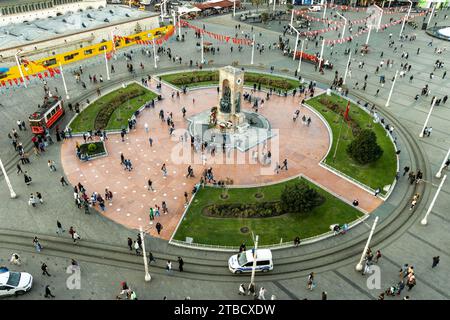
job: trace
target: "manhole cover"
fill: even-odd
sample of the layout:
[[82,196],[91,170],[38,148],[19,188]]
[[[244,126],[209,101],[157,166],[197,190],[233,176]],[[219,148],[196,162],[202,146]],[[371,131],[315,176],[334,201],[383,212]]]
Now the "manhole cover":
[[249,228],[247,227],[243,227],[241,228],[240,229],[241,233],[248,233],[249,232]]

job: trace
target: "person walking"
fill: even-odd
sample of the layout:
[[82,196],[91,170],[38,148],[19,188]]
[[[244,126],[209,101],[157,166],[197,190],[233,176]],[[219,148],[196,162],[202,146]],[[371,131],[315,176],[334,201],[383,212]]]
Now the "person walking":
[[16,265],[20,266],[21,265],[21,261],[20,257],[17,253],[13,253],[10,259],[10,263]]
[[153,183],[151,179],[148,179],[148,183],[147,181],[148,185],[148,190],[154,191],[153,187],[152,186]]
[[380,249],[379,251],[378,249],[375,255],[375,263],[378,263],[378,260],[382,257]]
[[55,297],[52,293],[48,284],[45,288],[45,293],[44,297],[46,298],[50,297],[55,298]]
[[129,236],[127,239],[127,243],[130,250],[131,252],[133,249],[133,241]]
[[266,300],[265,297],[266,289],[263,287],[261,287],[259,292],[258,299],[259,300]]
[[170,260],[168,260],[166,264],[166,269],[167,273],[169,273],[170,275],[172,268],[172,264]]
[[311,272],[308,276],[307,284],[307,288],[312,291],[313,289],[316,285],[314,281],[314,272]]
[[246,291],[245,286],[242,282],[239,287],[239,291],[238,294],[240,295],[244,295],[244,296],[246,295]]
[[134,241],[134,248],[137,256],[138,254],[138,256],[141,255],[139,243],[136,241]]
[[42,263],[41,267],[42,273],[43,271],[42,275],[52,276],[48,273],[48,266],[44,263]]
[[167,170],[166,165],[164,162],[161,168],[162,174],[163,172],[163,177],[167,177]]
[[159,236],[160,234],[160,233],[163,228],[163,227],[160,222],[158,222],[155,227],[158,233]]
[[322,300],[327,300],[327,293],[328,292],[324,291],[322,293]]
[[80,236],[75,230],[73,236],[74,243],[75,243],[82,238]]
[[183,260],[181,257],[178,257],[179,271],[182,272],[183,272],[184,261]]
[[153,255],[152,252],[149,252],[148,255],[149,263],[156,263],[156,260]]
[[33,240],[33,245],[34,245],[37,252],[40,252],[42,250],[42,246],[39,241],[37,237],[36,236]]
[[17,174],[18,176],[21,172],[23,175],[23,171],[19,163],[18,162],[16,166],[17,168]]
[[288,168],[288,165],[287,167],[288,162],[287,159],[284,159],[283,164],[283,166],[281,166],[280,170],[283,170],[285,168],[287,172]]
[[64,186],[68,186],[68,184],[65,179],[64,176],[61,176],[60,181],[61,185]]
[[59,235],[63,235],[61,234],[65,232],[65,230],[63,230],[62,225],[57,219],[57,229],[56,233]]
[[440,257],[438,256],[437,256],[433,257],[433,259],[432,268],[436,267],[439,263],[440,261]]

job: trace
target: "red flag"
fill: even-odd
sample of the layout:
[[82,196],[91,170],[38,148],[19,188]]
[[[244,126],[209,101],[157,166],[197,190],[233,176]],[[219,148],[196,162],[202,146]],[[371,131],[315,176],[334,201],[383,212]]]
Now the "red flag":
[[15,78],[13,80],[17,86],[18,83],[18,80]]
[[350,106],[350,102],[349,100],[346,108],[346,109],[344,113],[344,119],[347,121],[349,121],[348,114],[349,114]]

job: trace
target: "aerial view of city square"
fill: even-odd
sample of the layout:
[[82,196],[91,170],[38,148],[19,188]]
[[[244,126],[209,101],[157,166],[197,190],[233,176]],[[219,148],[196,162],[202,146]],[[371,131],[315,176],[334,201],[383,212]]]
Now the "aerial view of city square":
[[302,300],[365,301],[450,300],[450,183],[447,179],[450,163],[450,73],[450,13],[448,0],[383,1],[379,0],[197,0],[0,0],[0,202],[0,304],[48,301],[50,307],[64,301],[96,301],[137,300],[161,306],[170,319],[218,318],[227,316],[259,315],[260,319],[269,319],[287,303]]

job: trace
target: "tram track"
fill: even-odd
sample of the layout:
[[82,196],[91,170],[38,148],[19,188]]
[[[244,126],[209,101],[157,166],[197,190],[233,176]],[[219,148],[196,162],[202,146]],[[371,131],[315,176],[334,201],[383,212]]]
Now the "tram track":
[[[142,257],[138,257],[122,247],[85,240],[75,245],[69,238],[62,238],[46,235],[38,235],[27,232],[0,229],[0,247],[27,252],[35,252],[31,242],[34,236],[38,236],[44,247],[42,254],[68,259],[73,258],[82,262],[89,262],[135,270],[143,270]],[[352,229],[348,234],[324,240],[331,244],[329,248],[319,250],[306,254],[302,252],[302,246],[296,249],[298,253],[291,255],[292,249],[273,251],[275,269],[271,272],[259,275],[261,281],[273,281],[296,278],[307,274],[312,271],[319,272],[338,268],[358,260],[367,238],[367,233],[351,238]],[[415,184],[413,188],[409,188],[399,206],[380,220],[372,240],[371,246],[379,248],[385,247],[399,238],[419,219],[418,213],[424,208],[431,193],[431,188],[423,184]],[[176,276],[191,279],[219,281],[217,282],[241,281],[241,277],[232,275],[227,268],[227,259],[231,253],[211,253],[211,257],[193,258],[189,257],[190,249],[169,246],[166,253],[155,251],[151,251],[158,261],[156,265],[151,264],[151,273],[164,274],[166,260],[176,261],[176,256],[182,256],[185,261],[185,272]],[[378,108],[382,116],[396,127],[398,134],[403,140],[411,159],[411,167],[420,168],[424,173],[424,178],[431,177],[431,169],[425,158],[421,147],[409,130],[402,125],[390,111]],[[415,192],[421,193],[421,200],[413,214],[409,210],[409,200]],[[124,81],[129,81],[130,77],[125,76],[111,81],[102,90],[116,85]],[[94,89],[73,100],[80,102],[96,93]],[[325,83],[324,79],[315,76],[307,78],[321,83]],[[358,94],[351,94],[359,99],[368,100]],[[150,73],[141,73],[135,75],[133,79]],[[146,241],[147,248],[151,247],[151,238]],[[158,71],[164,72],[178,69],[173,68]],[[14,167],[13,163],[8,166],[9,170]],[[365,228],[364,223],[356,228]],[[252,66],[243,67],[257,69]],[[332,242],[339,242],[335,246]]]

